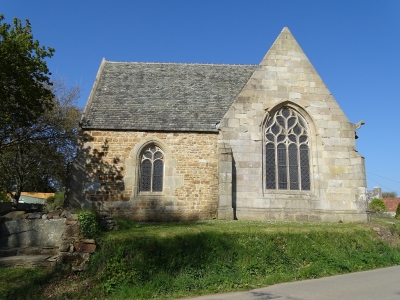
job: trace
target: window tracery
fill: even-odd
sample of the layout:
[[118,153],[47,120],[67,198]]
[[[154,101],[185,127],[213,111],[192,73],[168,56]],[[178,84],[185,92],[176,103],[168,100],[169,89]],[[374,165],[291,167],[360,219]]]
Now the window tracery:
[[275,113],[267,122],[265,133],[265,181],[266,189],[299,190],[310,190],[309,150],[309,141],[306,123],[305,119],[299,114],[291,108],[285,107]]
[[144,149],[141,159],[140,187],[140,192],[161,192],[163,189],[164,165],[164,153],[158,146],[152,145]]

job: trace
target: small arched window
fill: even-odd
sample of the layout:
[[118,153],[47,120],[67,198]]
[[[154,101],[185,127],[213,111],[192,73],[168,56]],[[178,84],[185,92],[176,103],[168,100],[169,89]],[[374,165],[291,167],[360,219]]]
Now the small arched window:
[[163,189],[164,165],[164,154],[160,148],[154,145],[152,145],[145,148],[141,156],[140,181],[140,192],[161,192]]
[[268,120],[265,132],[265,171],[266,177],[265,179],[266,189],[299,190],[310,190],[309,148],[309,141],[306,123],[305,119],[299,114],[291,108],[284,107],[278,111]]

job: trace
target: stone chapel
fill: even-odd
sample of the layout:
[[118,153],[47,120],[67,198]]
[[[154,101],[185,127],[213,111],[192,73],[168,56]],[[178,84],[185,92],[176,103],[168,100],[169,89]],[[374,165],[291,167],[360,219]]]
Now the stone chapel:
[[359,126],[350,122],[329,91],[288,28],[284,28],[259,65],[241,65],[111,62],[103,59],[81,120],[81,135],[79,153],[69,169],[69,183],[66,202],[73,207],[94,207],[114,215],[123,216],[142,221],[194,220],[206,219],[271,220],[346,222],[363,222],[367,221],[366,206],[366,180],[364,159],[355,149],[355,131]]

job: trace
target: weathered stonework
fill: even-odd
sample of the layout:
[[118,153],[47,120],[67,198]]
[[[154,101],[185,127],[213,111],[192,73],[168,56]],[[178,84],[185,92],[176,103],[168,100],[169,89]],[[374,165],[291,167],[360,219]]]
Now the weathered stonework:
[[[143,221],[156,220],[186,220],[209,219],[216,215],[218,196],[218,179],[215,171],[218,167],[217,146],[217,135],[212,133],[164,133],[93,131],[85,132],[86,139],[91,141],[85,143],[82,160],[84,160],[86,179],[82,182],[84,199],[80,204],[84,207],[94,206],[100,210],[108,211],[113,215],[125,216]],[[144,146],[154,144],[160,147],[165,154],[165,167],[164,188],[162,192],[140,192],[138,187],[139,179],[140,155]]]
[[[233,168],[232,175],[235,181],[235,198],[237,219],[289,220],[294,221],[366,221],[366,183],[363,157],[355,149],[355,134],[356,126],[349,121],[301,49],[288,29],[284,29],[260,64],[222,120],[219,141],[225,149],[228,144],[232,151]],[[265,122],[275,111],[285,106],[296,111],[306,119],[309,135],[311,189],[302,191],[298,190],[275,190],[267,189],[264,184],[265,170],[262,164],[265,160],[264,148]],[[224,216],[226,212],[226,195],[220,193],[219,215]],[[220,176],[225,176],[224,172],[220,171]]]
[[38,266],[51,268],[57,265],[61,265],[70,264],[73,271],[84,271],[89,265],[90,254],[96,250],[96,243],[94,239],[87,239],[82,237],[77,215],[68,210],[56,210],[46,213],[41,212],[27,213],[23,211],[14,211],[5,215],[0,218],[0,266],[34,267]]
[[[288,29],[284,28],[266,55],[258,66],[189,64],[139,63],[121,63],[102,61],[97,77],[82,118],[82,147],[76,160],[70,167],[68,201],[72,207],[90,207],[143,221],[185,220],[208,219],[216,216],[220,219],[349,222],[363,222],[367,220],[366,207],[366,183],[364,159],[355,149],[355,132],[363,123],[354,124],[349,121]],[[300,122],[307,141],[300,142],[300,132],[296,139],[296,148],[307,144],[306,157],[298,149],[291,164],[289,156],[285,154],[285,163],[278,165],[278,151],[266,159],[267,125],[283,109],[290,110]],[[142,192],[139,186],[142,154],[149,145],[158,146],[164,154],[162,181],[164,187],[158,192]],[[292,188],[296,183],[295,175],[279,176],[277,169],[298,172],[300,182],[304,168],[308,186]],[[274,170],[276,185],[266,185],[267,172]],[[287,127],[284,131],[286,147],[291,143]],[[276,134],[273,152],[277,149],[279,142]],[[289,187],[278,186],[285,180],[289,182]]]

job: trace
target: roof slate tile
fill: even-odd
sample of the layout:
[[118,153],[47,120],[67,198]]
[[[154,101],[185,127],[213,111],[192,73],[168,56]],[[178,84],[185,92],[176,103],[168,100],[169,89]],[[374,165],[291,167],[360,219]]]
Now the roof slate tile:
[[129,63],[109,62],[105,61],[103,68],[99,75],[98,81],[93,90],[85,111],[83,129],[135,130],[178,131],[217,131],[215,126],[222,118],[241,90],[258,66],[252,65],[175,64],[169,63]]

